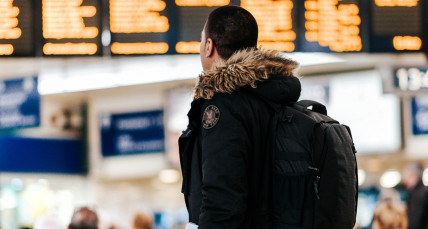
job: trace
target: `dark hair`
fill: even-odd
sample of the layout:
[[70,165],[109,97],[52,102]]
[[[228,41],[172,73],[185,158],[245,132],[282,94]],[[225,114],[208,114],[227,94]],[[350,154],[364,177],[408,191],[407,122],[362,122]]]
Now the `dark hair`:
[[72,217],[71,222],[69,226],[70,229],[97,229],[98,227],[98,217],[96,213],[92,210],[86,207],[84,207],[76,209]]
[[206,39],[211,38],[213,41],[219,55],[224,59],[228,59],[236,51],[243,49],[257,46],[258,30],[257,22],[250,12],[238,6],[229,6],[220,7],[211,12],[206,23],[205,31]]

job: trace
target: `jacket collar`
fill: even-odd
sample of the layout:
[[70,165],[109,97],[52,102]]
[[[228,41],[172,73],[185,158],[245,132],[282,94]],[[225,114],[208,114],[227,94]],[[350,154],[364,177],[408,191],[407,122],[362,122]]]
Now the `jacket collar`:
[[237,52],[226,61],[222,61],[218,63],[210,70],[201,74],[195,87],[195,92],[194,99],[211,99],[216,93],[231,93],[245,86],[257,87],[257,83],[266,80],[271,76],[275,75],[288,76],[295,76],[295,71],[298,66],[297,62],[283,57],[282,53],[277,51],[252,48],[250,49],[245,49]]

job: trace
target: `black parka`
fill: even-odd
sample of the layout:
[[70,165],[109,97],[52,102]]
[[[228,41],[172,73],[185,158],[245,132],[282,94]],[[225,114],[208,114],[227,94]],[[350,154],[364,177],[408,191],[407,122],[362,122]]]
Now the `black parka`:
[[[298,63],[284,58],[280,52],[251,49],[238,52],[225,62],[220,63],[212,71],[206,72],[199,77],[199,81],[195,89],[195,99],[188,114],[189,120],[188,128],[183,133],[179,140],[180,156],[183,178],[182,192],[185,196],[186,205],[189,212],[189,221],[199,225],[199,229],[232,228],[272,228],[271,217],[271,170],[271,156],[269,152],[271,121],[273,111],[267,102],[278,104],[285,104],[296,101],[300,95],[301,86],[298,78],[293,75]],[[210,113],[216,116],[207,116],[207,111],[215,109]],[[211,120],[207,126],[207,117]]]

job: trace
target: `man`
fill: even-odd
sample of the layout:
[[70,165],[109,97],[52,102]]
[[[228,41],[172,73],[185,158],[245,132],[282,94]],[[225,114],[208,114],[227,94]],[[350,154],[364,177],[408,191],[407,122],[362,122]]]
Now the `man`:
[[74,213],[68,228],[71,229],[98,229],[98,218],[97,214],[93,211],[86,207],[82,207],[84,208],[77,209]]
[[269,150],[271,143],[270,121],[274,113],[271,104],[285,104],[296,101],[300,95],[301,86],[298,78],[293,75],[298,63],[287,59],[279,52],[262,50],[257,49],[258,30],[256,21],[252,15],[244,9],[236,6],[225,6],[216,9],[209,15],[201,35],[200,57],[204,72],[199,77],[195,90],[194,100],[188,114],[189,120],[188,128],[184,131],[179,141],[183,181],[182,189],[189,214],[189,221],[202,229],[229,228],[272,228],[271,180],[272,160]]
[[428,189],[424,185],[422,181],[423,170],[423,166],[417,163],[413,163],[408,165],[404,173],[404,182],[407,188],[407,204],[408,226],[409,229],[428,229]]

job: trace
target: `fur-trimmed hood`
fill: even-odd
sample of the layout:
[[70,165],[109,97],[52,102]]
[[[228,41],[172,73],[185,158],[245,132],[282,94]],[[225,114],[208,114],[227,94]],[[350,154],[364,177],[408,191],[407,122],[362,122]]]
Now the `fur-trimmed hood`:
[[299,80],[295,75],[295,71],[298,66],[297,62],[286,58],[278,51],[255,49],[246,49],[235,53],[226,61],[220,62],[209,71],[203,73],[199,76],[198,81],[195,87],[195,92],[194,99],[211,99],[217,93],[231,93],[243,87],[245,87],[257,94],[278,103],[296,101],[300,95],[301,86]]

